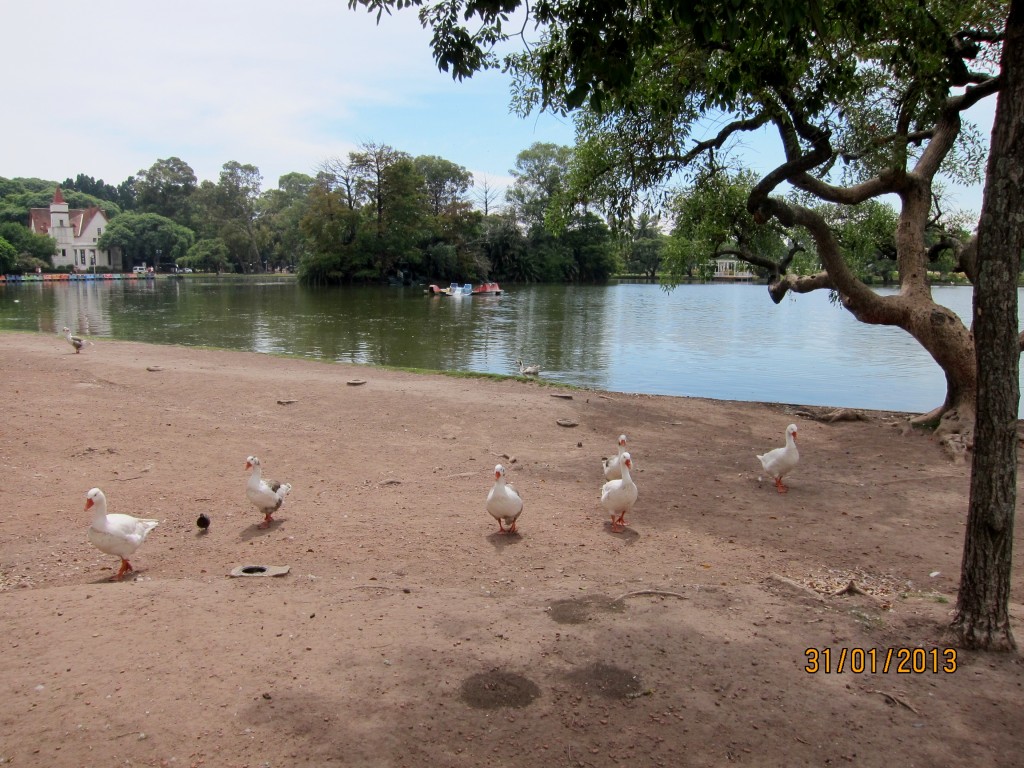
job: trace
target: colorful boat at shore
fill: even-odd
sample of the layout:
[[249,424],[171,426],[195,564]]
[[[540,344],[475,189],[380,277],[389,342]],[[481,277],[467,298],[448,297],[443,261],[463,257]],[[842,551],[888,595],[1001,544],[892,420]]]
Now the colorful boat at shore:
[[485,282],[473,289],[472,294],[477,296],[494,295],[498,295],[503,292],[498,283],[494,282]]
[[430,284],[425,291],[427,295],[457,297],[462,296],[475,296],[498,295],[502,293],[502,290],[497,282],[486,282],[481,284],[475,288],[469,283],[462,285],[452,282],[448,288],[441,288],[435,284]]

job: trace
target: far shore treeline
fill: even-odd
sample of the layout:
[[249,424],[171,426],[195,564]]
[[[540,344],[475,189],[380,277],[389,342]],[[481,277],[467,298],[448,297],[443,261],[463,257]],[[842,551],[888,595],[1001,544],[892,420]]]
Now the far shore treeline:
[[[30,178],[0,179],[0,275],[53,270],[54,240],[28,231],[29,208],[48,206],[58,185],[72,208],[98,206],[111,220],[97,247],[121,249],[125,272],[140,264],[155,265],[158,272],[179,269],[221,273],[296,272],[302,282],[313,285],[395,282],[597,282],[624,275],[669,282],[708,279],[715,275],[723,244],[710,242],[701,233],[709,210],[719,210],[724,197],[734,197],[755,181],[744,175],[669,193],[658,211],[640,212],[626,220],[611,220],[582,204],[557,216],[573,149],[549,143],[536,143],[518,154],[511,188],[498,190],[488,179],[476,180],[466,168],[438,156],[413,156],[386,145],[366,144],[346,157],[326,159],[314,175],[296,172],[280,177],[276,188],[265,189],[258,167],[233,161],[224,164],[217,181],[199,180],[188,163],[177,157],[161,159],[115,186],[82,174],[59,181]],[[855,268],[865,280],[883,284],[895,278],[895,211],[878,203],[855,225],[860,234],[849,238]],[[790,271],[807,274],[820,268],[814,252],[800,252],[790,261]],[[956,264],[935,264],[936,273],[949,280]],[[782,239],[761,245],[763,249],[785,251]],[[745,264],[741,269],[768,279],[766,270]]]

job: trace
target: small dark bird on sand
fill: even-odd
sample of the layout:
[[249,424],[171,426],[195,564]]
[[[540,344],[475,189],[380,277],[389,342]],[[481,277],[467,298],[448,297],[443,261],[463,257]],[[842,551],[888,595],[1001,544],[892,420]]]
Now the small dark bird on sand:
[[197,519],[196,524],[199,528],[201,533],[206,533],[208,530],[211,522],[209,516],[202,512]]

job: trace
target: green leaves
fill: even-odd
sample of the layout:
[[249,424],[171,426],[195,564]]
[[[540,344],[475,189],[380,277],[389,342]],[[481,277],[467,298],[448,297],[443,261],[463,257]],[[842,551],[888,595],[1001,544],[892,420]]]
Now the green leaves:
[[172,261],[185,256],[195,240],[194,233],[189,229],[180,225],[168,218],[158,214],[128,212],[120,215],[111,221],[99,239],[97,245],[98,249],[107,250],[120,247],[126,258],[126,264],[141,262],[154,263],[159,250],[163,259]]

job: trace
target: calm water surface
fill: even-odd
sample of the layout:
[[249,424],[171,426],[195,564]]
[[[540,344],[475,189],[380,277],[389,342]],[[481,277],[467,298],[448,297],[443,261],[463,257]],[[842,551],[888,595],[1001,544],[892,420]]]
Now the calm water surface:
[[[515,359],[540,365],[546,379],[614,391],[915,411],[929,410],[942,402],[946,386],[939,367],[909,335],[897,329],[865,325],[829,303],[825,292],[790,298],[775,306],[763,285],[687,285],[669,292],[650,284],[614,284],[606,286],[513,286],[501,297],[427,298],[420,288],[303,288],[291,280],[241,281],[201,278],[20,284],[0,286],[0,328],[54,333],[66,324],[79,333],[164,344],[202,345],[269,353],[281,352],[334,361],[511,374],[518,372]],[[971,289],[959,287],[935,288],[936,299],[967,319],[971,313]]]

